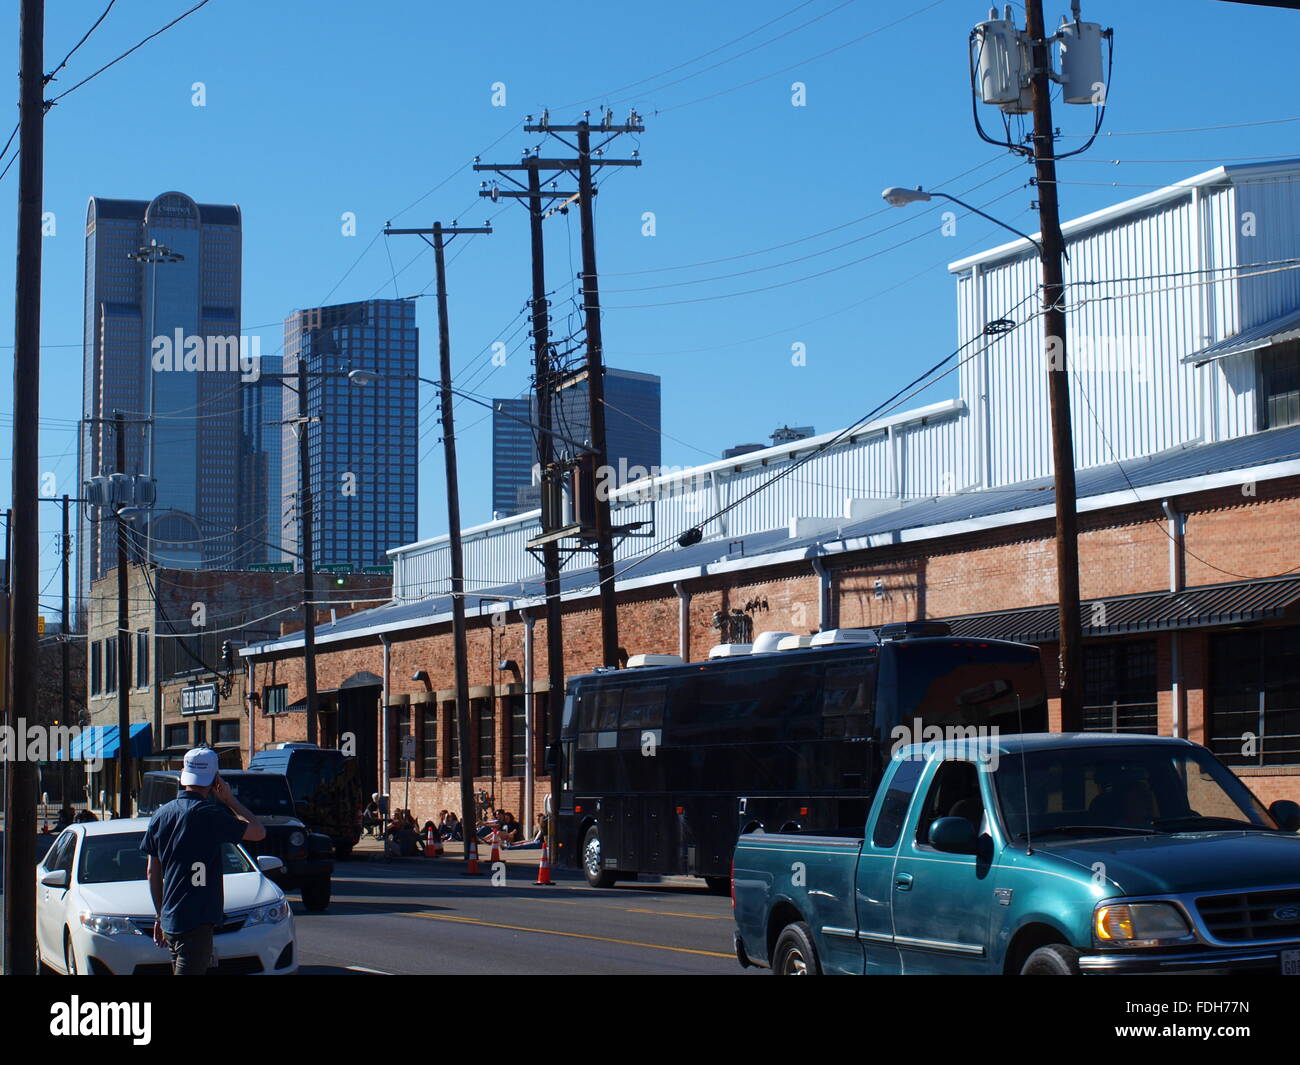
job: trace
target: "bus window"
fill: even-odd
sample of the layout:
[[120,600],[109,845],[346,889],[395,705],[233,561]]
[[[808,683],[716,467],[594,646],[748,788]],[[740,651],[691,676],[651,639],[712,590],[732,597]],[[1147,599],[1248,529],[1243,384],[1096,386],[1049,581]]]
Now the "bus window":
[[828,739],[870,736],[873,729],[874,691],[875,674],[874,663],[856,663],[849,665],[827,668],[823,692],[823,736]]
[[628,689],[624,692],[620,723],[622,729],[656,729],[662,727],[666,688],[663,684],[649,687]]
[[614,688],[598,691],[596,695],[596,728],[601,731],[617,729],[619,725],[620,707],[623,695],[623,689]]

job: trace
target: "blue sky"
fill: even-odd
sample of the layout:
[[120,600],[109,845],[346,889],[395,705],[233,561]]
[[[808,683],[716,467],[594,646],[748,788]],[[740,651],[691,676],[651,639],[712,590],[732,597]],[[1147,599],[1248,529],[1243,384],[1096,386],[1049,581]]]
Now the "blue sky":
[[[538,8],[509,0],[488,7],[395,0],[369,6],[335,0],[215,0],[59,104],[47,115],[45,205],[58,229],[44,241],[41,471],[54,473],[58,492],[77,493],[74,425],[80,411],[85,202],[90,195],[146,199],[175,188],[205,202],[238,202],[244,215],[243,330],[261,334],[264,353],[280,350],[282,319],[296,307],[432,291],[433,256],[416,237],[374,238],[387,220],[402,226],[493,218],[496,232],[453,247],[450,281],[454,373],[460,386],[487,396],[516,396],[528,385],[529,361],[521,314],[530,286],[526,215],[519,205],[482,203],[469,160],[512,161],[539,137],[521,132],[522,117],[548,106],[555,122],[609,102],[619,119],[634,105],[645,118],[645,135],[619,142],[620,153],[640,148],[642,168],[606,172],[596,218],[608,364],[661,375],[665,464],[704,462],[738,441],[761,441],[783,422],[830,430],[852,421],[955,346],[954,284],[945,264],[1003,239],[1000,231],[973,217],[943,236],[937,209],[884,210],[878,192],[892,183],[945,187],[1021,228],[1034,229],[1028,166],[978,140],[972,125],[964,42],[988,5],[960,0],[884,4],[865,0],[757,0],[741,3],[578,4]],[[1234,159],[1300,155],[1300,121],[1241,125],[1300,116],[1293,55],[1300,14],[1205,0],[1089,1],[1083,16],[1115,28],[1116,55],[1105,136],[1086,155],[1062,164],[1062,212],[1072,217]],[[185,0],[119,2],[53,86],[60,92],[182,11]],[[457,409],[465,522],[490,517],[490,414],[464,401]],[[579,254],[576,212],[547,221],[548,273],[556,329],[566,330]],[[420,535],[445,532],[442,463],[430,395],[422,398]],[[53,66],[98,16],[107,0],[54,0],[47,15],[47,66]],[[12,300],[0,300],[0,494],[8,504],[11,448]],[[16,168],[0,184],[0,293],[12,293]],[[42,603],[57,601],[57,506],[43,507]],[[431,296],[417,300],[423,373],[436,376],[436,313]],[[0,54],[17,63],[16,4],[0,20]],[[1086,130],[1092,110],[1058,105],[1057,122],[1067,134]],[[507,364],[492,365],[489,344],[508,340]],[[356,212],[357,236],[341,235],[343,212]],[[1069,3],[1048,2],[1047,23],[1054,26]],[[915,402],[951,395],[951,378]],[[806,106],[792,105],[792,83],[805,84]],[[493,106],[493,84],[504,83],[506,107]],[[792,366],[793,344],[805,345],[806,365]],[[193,106],[193,83],[203,82],[206,106]],[[655,236],[642,235],[644,212],[654,212]],[[1149,132],[1220,125],[1233,128],[1183,133]]]

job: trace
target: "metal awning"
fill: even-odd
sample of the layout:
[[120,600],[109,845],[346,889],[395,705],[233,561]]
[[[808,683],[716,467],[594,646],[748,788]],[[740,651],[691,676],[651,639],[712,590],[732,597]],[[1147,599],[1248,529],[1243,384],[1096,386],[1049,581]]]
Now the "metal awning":
[[1182,363],[1192,363],[1197,366],[1233,355],[1300,338],[1300,310],[1294,310],[1255,326],[1240,331],[1234,335],[1181,358]]
[[[333,701],[338,694],[340,689],[329,689],[325,690],[318,690],[317,695],[318,709],[327,701]],[[307,701],[305,696],[286,706],[285,712],[294,711],[305,711],[307,707]]]
[[[1081,604],[1081,620],[1085,637],[1100,637],[1136,633],[1232,625],[1284,618],[1300,601],[1300,575],[1191,588],[1178,593],[1163,592],[1087,600]],[[1015,610],[937,619],[949,622],[956,636],[1015,640],[1034,644],[1058,640],[1057,606],[1047,605]]]
[[[105,726],[91,726],[83,729],[70,745],[67,757],[74,761],[101,758],[115,758],[118,754],[120,745],[118,725]],[[129,725],[130,748],[132,757],[143,757],[151,754],[151,724],[137,722]],[[65,756],[61,751],[55,755],[55,760],[63,760]]]

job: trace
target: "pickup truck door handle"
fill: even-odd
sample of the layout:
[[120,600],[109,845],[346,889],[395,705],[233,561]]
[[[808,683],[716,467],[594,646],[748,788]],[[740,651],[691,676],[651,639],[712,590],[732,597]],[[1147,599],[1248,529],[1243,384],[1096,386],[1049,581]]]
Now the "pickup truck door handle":
[[907,891],[911,890],[913,879],[912,873],[896,873],[894,877],[894,882],[895,890],[900,891]]

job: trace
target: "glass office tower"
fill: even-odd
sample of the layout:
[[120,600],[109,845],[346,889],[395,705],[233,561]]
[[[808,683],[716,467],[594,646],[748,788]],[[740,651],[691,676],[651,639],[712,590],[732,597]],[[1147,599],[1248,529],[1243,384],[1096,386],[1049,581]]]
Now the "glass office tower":
[[243,480],[241,529],[246,543],[246,563],[257,564],[281,561],[282,528],[285,517],[282,511],[283,387],[280,379],[273,376],[283,371],[282,356],[263,356],[260,361],[261,374],[265,376],[265,383],[249,384],[244,391],[243,418],[243,442],[244,456],[240,463]]
[[529,398],[493,399],[492,432],[493,452],[492,510],[495,516],[510,516],[521,508],[520,489],[531,486],[534,466],[537,461],[537,450],[533,431],[527,423],[535,420],[535,402]]
[[[387,565],[386,550],[417,539],[419,432],[418,333],[413,302],[400,300],[373,300],[297,311],[285,320],[284,373],[296,375],[300,358],[307,361],[310,376],[305,413],[318,421],[308,427],[310,484],[314,501],[314,554],[317,566],[346,565],[356,568]],[[282,437],[281,505],[286,518],[281,541],[285,548],[300,553],[298,442],[291,425],[285,425]],[[299,397],[291,388],[283,388],[283,420],[299,417]],[[380,380],[358,385],[346,376],[353,369],[378,373]]]
[[[239,556],[241,412],[244,383],[240,365],[242,219],[237,205],[199,204],[180,192],[167,192],[150,201],[91,197],[87,213],[83,345],[83,426],[79,456],[79,480],[116,471],[113,414],[120,409],[126,418],[124,473],[152,473],[157,481],[157,501],[150,520],[135,523],[154,560],[165,566],[200,568],[230,567]],[[90,583],[116,564],[113,526],[84,509],[79,518],[78,589],[84,597]],[[169,249],[176,261],[149,263],[132,258],[153,243]]]

